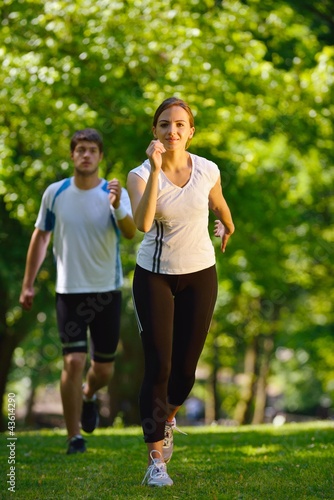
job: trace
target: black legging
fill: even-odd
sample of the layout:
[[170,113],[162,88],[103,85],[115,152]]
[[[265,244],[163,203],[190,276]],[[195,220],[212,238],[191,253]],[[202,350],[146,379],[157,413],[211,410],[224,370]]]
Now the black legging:
[[135,271],[133,286],[134,302],[143,346],[145,362],[145,371],[139,399],[141,418],[145,442],[156,442],[162,440],[164,436],[164,427],[168,410],[168,402],[173,406],[181,406],[189,394],[195,382],[195,373],[198,361],[203,348],[211,321],[217,296],[217,278],[215,266],[191,274],[177,275],[156,274],[143,269],[137,265]]

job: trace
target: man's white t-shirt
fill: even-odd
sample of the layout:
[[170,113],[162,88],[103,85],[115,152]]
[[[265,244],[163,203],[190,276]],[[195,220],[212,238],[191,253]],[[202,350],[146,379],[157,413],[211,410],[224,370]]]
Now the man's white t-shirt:
[[[119,246],[119,233],[113,208],[110,204],[108,196],[107,181],[102,179],[97,187],[87,190],[81,190],[76,186],[73,177],[51,184],[44,193],[35,227],[44,231],[53,231],[53,250],[57,269],[56,292],[64,294],[77,293],[104,292],[118,289],[123,283],[123,278]],[[122,188],[121,203],[126,209],[128,214],[131,214],[130,200],[126,190]]]
[[[220,172],[216,164],[202,157],[190,154],[192,165],[191,177],[186,185],[181,188],[172,183],[166,176],[163,171],[160,172],[156,212],[154,221],[150,230],[145,234],[137,255],[137,262],[140,267],[156,273],[167,274],[184,274],[196,272],[215,265],[215,251],[208,230],[208,222],[209,212],[208,199],[210,191],[214,186],[219,178]],[[131,171],[147,182],[149,177],[151,168],[148,159],[143,164]]]

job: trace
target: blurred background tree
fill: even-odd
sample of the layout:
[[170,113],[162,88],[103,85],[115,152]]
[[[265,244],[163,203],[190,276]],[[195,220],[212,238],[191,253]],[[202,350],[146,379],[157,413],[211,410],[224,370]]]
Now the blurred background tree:
[[[273,404],[272,411],[314,412],[317,407],[331,408],[334,396],[333,303],[333,169],[334,8],[331,2],[251,0],[247,1],[181,0],[177,2],[83,0],[33,1],[8,0],[1,2],[0,61],[0,197],[1,223],[0,286],[0,397],[9,388],[17,391],[29,422],[36,392],[41,387],[55,382],[62,366],[54,316],[54,271],[51,256],[46,261],[36,283],[37,295],[33,311],[25,314],[17,304],[27,249],[43,191],[49,183],[72,174],[68,143],[75,129],[93,126],[103,134],[106,152],[101,174],[106,177],[117,176],[125,184],[128,171],[145,160],[145,149],[151,137],[151,122],[156,105],[172,94],[186,99],[196,114],[196,133],[190,150],[214,160],[221,169],[223,188],[236,224],[236,231],[224,256],[217,250],[219,293],[215,316],[201,361],[198,382],[192,392],[206,401],[206,421],[231,418],[240,423],[264,422],[268,404]],[[122,334],[105,422],[110,424],[120,415],[125,424],[138,423],[137,398],[142,369],[141,349],[131,302],[131,282],[137,247],[141,238],[139,234],[135,241],[121,243],[125,276]]]

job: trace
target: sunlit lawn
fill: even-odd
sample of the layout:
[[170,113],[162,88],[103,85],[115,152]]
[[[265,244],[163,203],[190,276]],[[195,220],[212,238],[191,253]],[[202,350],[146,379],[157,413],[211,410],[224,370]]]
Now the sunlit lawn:
[[279,428],[267,425],[254,427],[192,427],[184,428],[189,435],[175,434],[175,451],[167,470],[174,481],[174,486],[170,488],[152,488],[140,485],[146,468],[146,452],[140,428],[114,429],[97,429],[93,435],[87,437],[88,450],[85,454],[66,456],[66,435],[63,430],[31,432],[18,432],[15,447],[15,493],[8,491],[7,476],[10,467],[9,462],[8,434],[1,435],[0,460],[1,464],[0,497],[30,500],[58,499],[144,499],[148,498],[193,500],[200,499],[254,500],[259,499],[271,500],[334,499],[334,423],[329,421],[307,424],[287,424]]

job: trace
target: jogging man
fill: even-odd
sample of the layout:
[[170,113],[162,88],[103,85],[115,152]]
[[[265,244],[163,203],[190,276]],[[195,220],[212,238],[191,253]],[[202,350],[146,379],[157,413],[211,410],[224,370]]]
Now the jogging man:
[[[117,179],[108,182],[98,176],[99,165],[103,157],[103,142],[96,129],[86,129],[75,132],[71,140],[71,156],[74,166],[74,176],[52,184],[44,192],[39,212],[28,250],[24,278],[19,302],[25,310],[31,310],[34,296],[34,283],[45,256],[53,232],[53,251],[57,268],[56,291],[56,313],[64,360],[60,385],[64,416],[68,435],[67,455],[86,451],[85,441],[81,434],[81,429],[90,434],[98,424],[98,410],[96,402],[96,392],[108,384],[113,372],[113,364],[119,339],[121,306],[121,287],[123,280],[119,246],[120,234],[129,239],[134,237],[136,228],[132,218],[128,194]],[[84,372],[88,350],[88,327],[90,332],[90,365],[83,384]]]

